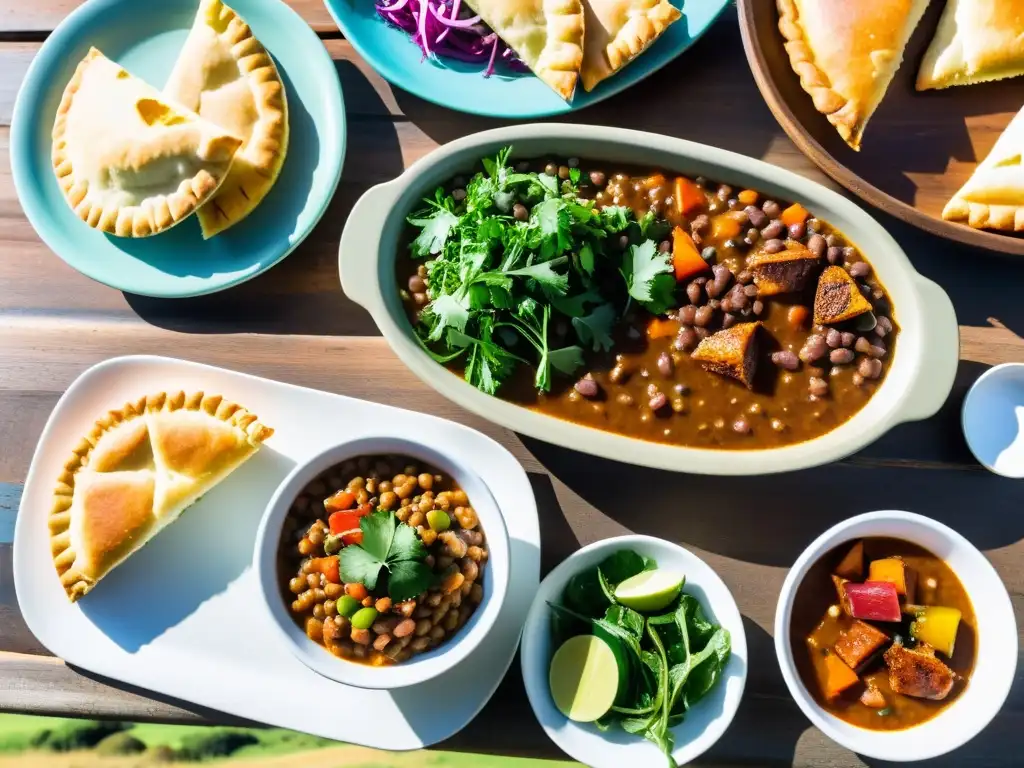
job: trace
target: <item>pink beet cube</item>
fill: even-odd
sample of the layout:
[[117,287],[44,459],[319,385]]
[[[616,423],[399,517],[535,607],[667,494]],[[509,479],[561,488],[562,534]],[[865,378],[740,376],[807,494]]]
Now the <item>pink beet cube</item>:
[[853,582],[845,584],[846,611],[855,618],[870,621],[897,622],[901,621],[901,612],[898,593],[895,585],[889,582],[870,581],[859,584]]

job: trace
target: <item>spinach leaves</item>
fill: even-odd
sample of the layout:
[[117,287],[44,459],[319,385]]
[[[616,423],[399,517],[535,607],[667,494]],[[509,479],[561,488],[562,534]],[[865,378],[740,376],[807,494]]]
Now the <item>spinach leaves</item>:
[[627,732],[644,737],[659,747],[674,767],[672,752],[674,743],[671,728],[683,721],[686,711],[710,692],[721,679],[732,649],[729,631],[710,622],[697,598],[684,592],[665,610],[654,615],[645,615],[618,603],[614,598],[615,586],[634,575],[658,567],[654,561],[630,550],[620,550],[607,558],[598,566],[581,572],[572,577],[564,590],[560,604],[551,604],[553,647],[558,647],[571,636],[582,634],[594,634],[606,642],[612,651],[619,669],[619,689],[612,709],[594,725],[603,730],[616,724]]

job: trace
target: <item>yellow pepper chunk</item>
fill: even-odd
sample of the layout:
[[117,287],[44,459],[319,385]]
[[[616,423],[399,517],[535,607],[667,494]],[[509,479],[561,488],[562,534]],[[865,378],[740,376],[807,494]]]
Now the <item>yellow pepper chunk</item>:
[[882,581],[894,584],[899,595],[905,598],[912,598],[912,585],[908,576],[908,570],[904,561],[898,558],[887,558],[870,562],[869,569],[868,581]]
[[911,622],[910,632],[915,639],[934,648],[948,657],[952,657],[954,652],[957,633],[962,614],[960,610],[953,608],[937,606],[926,606],[917,611],[915,621]]

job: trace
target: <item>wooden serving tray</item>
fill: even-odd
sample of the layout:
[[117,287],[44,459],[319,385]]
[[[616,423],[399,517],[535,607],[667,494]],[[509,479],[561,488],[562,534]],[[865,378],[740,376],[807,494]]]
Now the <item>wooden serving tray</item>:
[[935,31],[946,0],[933,0],[905,52],[904,60],[882,103],[868,124],[859,154],[848,147],[825,117],[817,112],[790,65],[778,27],[778,15],[775,0],[738,0],[740,23],[745,51],[757,85],[779,123],[796,145],[828,175],[866,201],[922,229],[951,240],[1017,255],[1024,255],[1024,237],[974,229],[942,220],[942,208],[973,172],[1024,103],[1024,78],[923,92],[913,89],[921,59]]

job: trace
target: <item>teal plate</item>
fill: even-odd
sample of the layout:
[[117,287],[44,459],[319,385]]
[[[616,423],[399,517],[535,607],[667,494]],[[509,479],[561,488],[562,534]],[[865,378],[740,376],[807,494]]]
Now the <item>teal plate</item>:
[[421,52],[406,33],[387,24],[375,13],[374,0],[324,0],[325,5],[352,46],[387,80],[403,90],[444,107],[468,113],[497,118],[530,119],[562,114],[587,107],[610,97],[637,83],[675,59],[697,40],[729,4],[731,0],[673,0],[673,4],[682,8],[683,14],[651,47],[632,63],[588,93],[579,86],[572,103],[567,103],[532,74],[503,75],[499,72],[485,79],[482,74],[484,67],[447,60],[423,60]]
[[282,260],[307,236],[324,212],[340,180],[346,137],[344,106],[337,72],[321,41],[300,16],[280,0],[234,0],[229,4],[244,18],[274,58],[287,86],[290,132],[288,154],[278,181],[256,211],[234,227],[204,242],[195,217],[159,235],[141,239],[119,238],[91,229],[76,216],[65,201],[50,165],[51,129],[64,87],[91,45],[159,89],[164,84],[190,28],[198,5],[197,0],[163,0],[146,4],[133,0],[89,0],[68,16],[47,39],[32,64],[17,98],[11,128],[11,158],[14,181],[24,212],[44,242],[71,266],[99,282],[129,293],[168,298],[193,296],[219,291],[252,278]]

